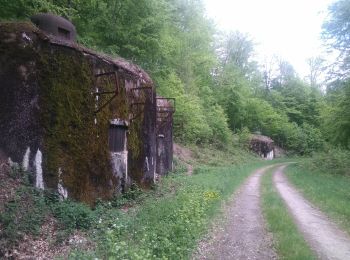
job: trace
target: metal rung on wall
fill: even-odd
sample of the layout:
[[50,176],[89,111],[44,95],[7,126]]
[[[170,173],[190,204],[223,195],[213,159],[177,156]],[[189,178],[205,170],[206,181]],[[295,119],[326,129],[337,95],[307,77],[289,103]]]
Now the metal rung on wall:
[[113,76],[115,83],[115,87],[114,91],[99,91],[99,87],[96,87],[96,92],[93,93],[93,94],[96,98],[97,102],[99,97],[103,95],[112,95],[105,103],[100,106],[97,106],[95,112],[96,115],[98,113],[105,107],[118,95],[120,86],[119,87],[119,83],[116,71],[110,71],[112,72],[107,72],[96,74],[95,75],[96,78],[104,76],[114,75]]

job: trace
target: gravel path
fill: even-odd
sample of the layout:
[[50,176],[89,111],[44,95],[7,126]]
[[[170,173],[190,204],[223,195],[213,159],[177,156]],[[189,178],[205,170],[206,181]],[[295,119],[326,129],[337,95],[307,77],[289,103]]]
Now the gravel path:
[[207,238],[201,241],[197,250],[193,257],[195,259],[240,259],[244,260],[251,259],[267,260],[276,259],[277,255],[272,248],[272,239],[266,230],[260,206],[260,177],[266,170],[273,166],[269,166],[257,170],[253,173],[225,207],[224,212],[224,219],[215,225]]
[[281,166],[274,172],[274,182],[277,189],[284,201],[288,207],[290,212],[294,218],[300,230],[311,247],[320,259],[339,259],[343,260],[350,259],[350,237],[343,232],[320,211],[307,201],[299,194],[294,187],[292,187],[283,173],[283,169],[287,166]]

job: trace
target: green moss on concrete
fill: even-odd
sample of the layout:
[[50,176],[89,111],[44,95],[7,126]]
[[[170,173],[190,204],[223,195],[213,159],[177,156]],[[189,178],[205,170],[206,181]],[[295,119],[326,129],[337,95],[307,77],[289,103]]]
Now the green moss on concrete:
[[[0,24],[0,52],[7,54],[0,56],[0,64],[9,67],[0,70],[8,72],[14,71],[22,64],[36,68],[35,78],[31,82],[37,87],[39,102],[38,115],[40,126],[37,130],[43,154],[43,160],[44,180],[47,187],[57,189],[59,167],[62,171],[62,180],[70,196],[78,200],[93,204],[97,198],[106,199],[112,197],[119,180],[113,176],[108,147],[108,138],[109,120],[116,118],[128,120],[132,98],[136,102],[145,101],[146,96],[141,93],[141,97],[130,97],[125,88],[125,79],[123,73],[118,73],[119,87],[118,94],[112,102],[96,115],[98,125],[94,125],[95,113],[95,97],[92,93],[97,85],[105,91],[113,91],[115,87],[115,81],[113,76],[95,78],[96,70],[104,72],[116,69],[95,56],[85,55],[79,50],[51,44],[45,40],[45,36],[30,23],[16,24]],[[142,112],[131,124],[128,131],[129,169],[129,176],[140,184],[143,177],[145,136],[144,129],[144,116]],[[105,103],[111,96],[100,96],[99,105]],[[22,36],[23,31],[32,39],[27,42],[23,41]],[[19,79],[15,83],[20,86],[23,79]],[[10,89],[6,89],[7,93],[17,94]]]
[[141,130],[142,124],[142,119],[143,115],[140,115],[140,117],[134,120],[133,121],[129,130],[128,139],[128,150],[131,151],[131,159],[135,160],[136,159],[141,156],[142,142],[142,141],[140,137],[142,134],[142,128]]
[[62,48],[54,50],[50,49],[42,53],[40,68],[40,95],[42,110],[42,122],[44,130],[44,148],[45,167],[51,176],[47,179],[49,186],[56,186],[59,168],[61,166],[63,182],[72,197],[92,204],[96,198],[107,198],[113,196],[113,187],[118,180],[113,177],[109,160],[108,141],[108,133],[109,121],[112,117],[113,111],[104,108],[98,115],[98,125],[94,124],[95,97],[91,94],[94,84],[94,75],[89,63],[82,53],[68,50],[64,51]]
[[[36,78],[35,73],[35,62],[38,58],[38,54],[36,51],[36,40],[37,36],[32,32],[36,29],[29,24],[25,23],[15,24],[17,23],[0,23],[0,118],[0,145],[5,153],[11,154],[12,159],[18,161],[22,160],[24,152],[28,145],[32,145],[36,142],[34,133],[37,129],[35,122],[35,113],[32,111],[36,110],[35,101],[36,84],[35,83]],[[25,31],[27,39],[22,36]]]
[[[144,105],[140,105],[133,108],[133,113],[135,117],[132,121],[130,125],[128,137],[129,163],[129,176],[135,181],[143,188],[147,188],[148,184],[144,182],[145,173],[146,169],[144,169],[145,157],[145,145],[147,141],[145,139],[148,133],[145,133],[147,130],[145,126],[146,122],[145,121],[145,113],[148,113],[147,109]],[[138,103],[142,103],[146,104],[147,95],[145,91],[140,91],[137,97],[132,97],[131,99]]]
[[129,165],[128,169],[129,173],[128,173],[132,180],[136,181],[138,184],[142,184],[143,170],[143,158],[144,160],[143,151],[142,128],[143,115],[140,115],[139,117],[132,121],[132,125],[131,123],[128,134],[128,148],[129,154],[128,152],[129,157],[128,159]]

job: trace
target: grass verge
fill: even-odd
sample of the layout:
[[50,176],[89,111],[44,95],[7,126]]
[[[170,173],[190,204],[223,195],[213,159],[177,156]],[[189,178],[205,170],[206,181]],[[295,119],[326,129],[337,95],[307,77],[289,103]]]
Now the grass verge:
[[77,250],[71,254],[71,258],[80,259],[96,258],[109,259],[188,259],[196,247],[198,241],[207,231],[208,225],[213,217],[220,212],[220,204],[225,200],[236,190],[253,170],[267,162],[262,162],[254,164],[239,166],[208,168],[201,168],[190,177],[183,174],[175,174],[163,179],[163,183],[148,195],[139,207],[135,207],[126,212],[114,208],[108,204],[102,204],[96,209],[97,225],[93,232],[95,241],[98,241],[97,251],[88,253]]
[[278,254],[281,259],[316,259],[303,237],[299,232],[283,201],[282,200],[279,195],[273,184],[272,177],[273,169],[272,169],[262,177],[262,201],[263,213],[267,222],[269,231],[273,233],[274,242]]
[[291,165],[286,170],[288,178],[305,196],[312,203],[317,206],[333,219],[350,234],[350,188],[350,176],[319,172],[317,169],[312,171],[305,168],[301,165]]

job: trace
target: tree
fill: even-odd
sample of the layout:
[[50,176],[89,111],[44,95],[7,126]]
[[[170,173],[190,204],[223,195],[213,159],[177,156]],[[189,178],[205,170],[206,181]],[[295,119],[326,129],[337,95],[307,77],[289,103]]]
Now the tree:
[[326,134],[329,140],[335,144],[349,148],[350,138],[350,54],[350,1],[342,0],[333,3],[329,8],[329,17],[323,25],[323,37],[328,45],[339,53],[339,55],[335,63],[335,73],[333,75],[333,80],[328,84],[326,100],[327,100],[327,109],[324,109],[323,118],[324,119],[323,130]]
[[282,88],[289,82],[297,78],[296,73],[293,67],[288,61],[281,59],[279,59],[277,63],[278,63],[277,75],[271,82],[271,88],[276,89]]
[[274,79],[278,77],[279,71],[278,65],[279,63],[280,58],[279,58],[275,55],[274,55],[270,57],[265,57],[262,67],[263,78],[265,87],[265,90],[269,91],[272,87],[272,83]]
[[333,3],[329,8],[329,18],[324,22],[323,27],[322,36],[328,46],[336,50],[339,55],[335,64],[336,68],[336,75],[339,77],[348,77],[350,70],[350,1],[346,0],[341,0]]
[[254,51],[254,45],[252,41],[247,34],[244,34],[237,31],[222,34],[219,39],[219,46],[217,47],[217,51],[220,60],[223,67],[228,66],[234,66],[238,68],[244,75],[248,76],[252,71],[256,69],[256,63],[252,62],[252,58]]
[[72,15],[73,9],[69,7],[68,2],[64,1],[58,1],[61,2],[65,2],[65,4],[61,4],[55,1],[39,0],[16,0],[10,1],[4,0],[0,0],[0,20],[7,20],[26,19],[35,14],[41,12],[49,12],[67,17],[68,19]]
[[319,88],[323,85],[324,81],[322,78],[322,73],[325,73],[325,67],[326,69],[325,63],[325,59],[319,56],[315,57],[312,57],[307,59],[307,63],[309,67],[309,75],[307,75],[307,79],[309,83],[312,87],[316,87]]
[[200,101],[196,96],[185,93],[184,85],[174,71],[168,75],[168,77],[160,80],[160,86],[162,86],[158,88],[158,93],[162,95],[176,98],[176,112],[174,115],[174,122],[175,138],[179,141],[183,143],[208,143],[213,133],[206,119],[206,114],[204,113],[204,109]]
[[[306,153],[312,142],[306,140],[317,140],[309,137],[318,133],[320,111],[325,111],[325,122],[332,123],[331,118],[339,118],[346,113],[348,101],[344,84],[333,84],[331,90],[335,93],[324,108],[320,109],[320,101],[322,97],[316,88],[311,88],[299,79],[292,66],[281,58],[273,57],[260,72],[254,57],[254,44],[249,35],[238,32],[218,33],[211,21],[207,18],[202,0],[16,0],[10,1],[0,0],[0,18],[9,20],[16,19],[26,19],[38,12],[50,12],[67,17],[76,25],[79,43],[112,56],[118,55],[137,63],[147,71],[155,82],[158,94],[177,98],[177,110],[174,116],[174,133],[176,140],[185,143],[209,143],[221,147],[229,144],[233,132],[239,132],[246,128],[252,131],[259,131],[274,138],[278,144],[301,153]],[[310,60],[310,83],[317,86],[320,64],[319,59]],[[338,126],[335,131],[344,131],[347,125],[346,117],[341,117],[344,124],[332,124]],[[342,133],[337,132],[336,142],[347,140]]]
[[338,83],[340,85],[328,91],[327,98],[327,105],[324,109],[322,114],[323,130],[329,140],[334,144],[339,145],[345,148],[350,148],[350,81],[349,80],[345,81],[342,81]]

